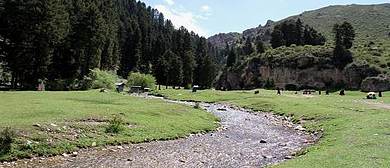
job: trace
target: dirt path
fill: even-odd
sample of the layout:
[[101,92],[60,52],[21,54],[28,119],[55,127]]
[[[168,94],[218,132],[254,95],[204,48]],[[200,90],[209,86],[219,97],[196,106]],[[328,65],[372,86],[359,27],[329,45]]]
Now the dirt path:
[[[217,131],[212,133],[192,135],[185,139],[181,139],[168,141],[161,141],[116,147],[108,147],[102,150],[95,149],[80,151],[76,157],[66,156],[68,157],[60,156],[43,159],[37,159],[29,161],[20,161],[12,166],[25,167],[31,166],[38,167],[145,167],[263,167],[269,164],[278,163],[286,159],[292,159],[291,154],[299,150],[303,147],[312,144],[317,139],[313,136],[303,131],[294,130],[295,126],[279,117],[264,113],[252,113],[242,109],[236,108],[221,104],[209,104],[201,103],[200,106],[205,109],[221,118],[221,128]],[[190,104],[194,105],[194,103],[185,103]]]

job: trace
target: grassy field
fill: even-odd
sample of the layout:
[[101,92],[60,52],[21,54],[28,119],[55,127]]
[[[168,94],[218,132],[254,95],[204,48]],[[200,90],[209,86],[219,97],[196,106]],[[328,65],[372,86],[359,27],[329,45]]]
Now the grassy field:
[[[186,136],[191,133],[201,132],[216,129],[218,118],[202,110],[181,104],[169,103],[160,100],[137,98],[132,96],[113,93],[100,93],[96,91],[72,92],[0,92],[0,131],[9,126],[16,131],[17,136],[16,140],[12,145],[11,154],[4,154],[0,156],[0,160],[29,157],[36,155],[41,156],[47,156],[60,154],[76,150],[79,148],[85,148],[93,146],[98,146],[134,143],[157,140],[173,139]],[[107,133],[107,128],[114,115],[122,119],[124,124],[120,125],[122,131],[118,133]]]
[[255,95],[252,91],[233,91],[225,92],[206,90],[192,93],[188,90],[164,90],[156,93],[162,94],[173,99],[179,99],[212,102],[227,102],[239,106],[259,111],[271,112],[282,115],[289,116],[293,115],[294,122],[301,122],[309,131],[323,131],[323,136],[318,144],[304,149],[299,154],[304,154],[295,159],[288,161],[276,166],[288,168],[295,167],[301,168],[326,167],[377,167],[390,168],[390,110],[375,104],[376,103],[390,103],[390,93],[384,93],[384,97],[377,100],[364,100],[365,93],[354,91],[347,91],[345,96],[341,97],[337,93],[333,93],[329,96],[315,94],[308,96],[304,96],[300,93],[296,95],[295,92],[282,92],[281,96],[275,95],[276,91],[270,91],[260,90],[260,94]]

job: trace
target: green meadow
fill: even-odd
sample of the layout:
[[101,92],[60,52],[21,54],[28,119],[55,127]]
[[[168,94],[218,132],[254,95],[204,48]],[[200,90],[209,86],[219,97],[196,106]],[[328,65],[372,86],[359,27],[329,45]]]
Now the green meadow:
[[297,158],[289,160],[274,167],[286,168],[297,167],[297,168],[334,167],[365,167],[369,168],[378,167],[388,168],[390,165],[390,111],[388,103],[390,103],[390,93],[386,92],[383,97],[376,100],[367,100],[362,98],[366,96],[366,93],[355,91],[346,91],[346,96],[339,96],[337,91],[326,96],[324,91],[320,97],[318,93],[309,95],[296,94],[288,91],[282,92],[282,95],[276,95],[276,91],[260,90],[260,93],[255,95],[253,91],[227,91],[227,92],[207,90],[202,90],[192,94],[189,90],[162,90],[154,93],[163,95],[172,99],[212,102],[225,102],[257,111],[268,112],[285,116],[293,116],[293,121],[302,123],[307,130],[313,132],[322,132],[322,137],[316,145],[308,147],[299,152]]
[[[139,98],[132,96],[115,93],[100,93],[96,90],[92,91],[68,92],[0,92],[0,131],[8,127],[16,133],[16,137],[9,154],[2,154],[0,160],[11,160],[17,158],[27,158],[35,156],[49,156],[56,155],[77,150],[78,148],[101,147],[107,145],[115,145],[146,142],[156,140],[165,140],[185,137],[191,133],[205,132],[217,128],[219,119],[203,110],[198,109],[185,105],[167,102],[160,100]],[[107,128],[115,116],[124,120],[119,133],[108,133]]]

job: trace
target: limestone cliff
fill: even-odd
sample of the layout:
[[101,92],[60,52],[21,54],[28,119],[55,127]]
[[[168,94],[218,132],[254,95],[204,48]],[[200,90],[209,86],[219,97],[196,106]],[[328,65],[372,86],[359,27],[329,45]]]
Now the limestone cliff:
[[379,75],[381,72],[375,68],[363,63],[350,63],[343,67],[336,67],[333,59],[331,50],[317,52],[307,53],[296,56],[270,56],[266,54],[248,60],[237,66],[229,68],[225,68],[221,75],[217,78],[216,87],[217,89],[223,87],[229,89],[250,89],[263,87],[267,79],[273,79],[276,87],[289,88],[294,87],[298,89],[303,88],[313,88],[317,89],[341,87],[347,89],[360,89],[363,80],[364,80],[368,77],[373,77]]

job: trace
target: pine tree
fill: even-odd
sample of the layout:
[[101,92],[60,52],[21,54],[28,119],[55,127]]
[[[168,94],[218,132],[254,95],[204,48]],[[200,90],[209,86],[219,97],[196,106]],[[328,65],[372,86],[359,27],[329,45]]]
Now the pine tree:
[[256,43],[256,48],[258,53],[264,53],[265,51],[265,47],[263,42],[259,39],[258,40]]
[[355,32],[353,26],[349,23],[345,21],[340,27],[341,30],[342,28],[343,44],[345,48],[345,49],[349,49],[353,46],[353,42],[355,37]]
[[164,56],[161,56],[158,60],[157,66],[156,67],[155,76],[158,84],[161,85],[167,85],[168,83],[167,84],[168,66],[169,66],[167,61]]
[[277,48],[281,46],[286,45],[282,31],[281,31],[275,27],[275,29],[271,34],[271,40],[270,42],[273,48]]
[[303,25],[299,17],[295,23],[295,28],[293,32],[293,44],[299,45],[303,45],[304,44],[303,41],[303,36],[302,38],[303,32]]
[[181,86],[181,85],[183,81],[183,74],[182,65],[182,61],[179,56],[172,52],[173,51],[168,50],[164,55],[165,58],[168,58],[168,69],[167,80],[169,85],[174,86]]
[[227,67],[231,67],[234,66],[235,62],[236,64],[236,54],[234,49],[233,46],[229,52],[229,54],[227,58]]
[[252,41],[250,37],[247,37],[245,44],[243,48],[245,55],[249,55],[253,53],[254,51],[252,45]]
[[353,61],[352,58],[352,57],[346,49],[345,44],[343,40],[345,39],[344,36],[344,30],[343,26],[339,25],[340,24],[335,24],[333,30],[333,31],[335,38],[335,47],[333,53],[333,58],[337,67],[342,68],[349,63]]

